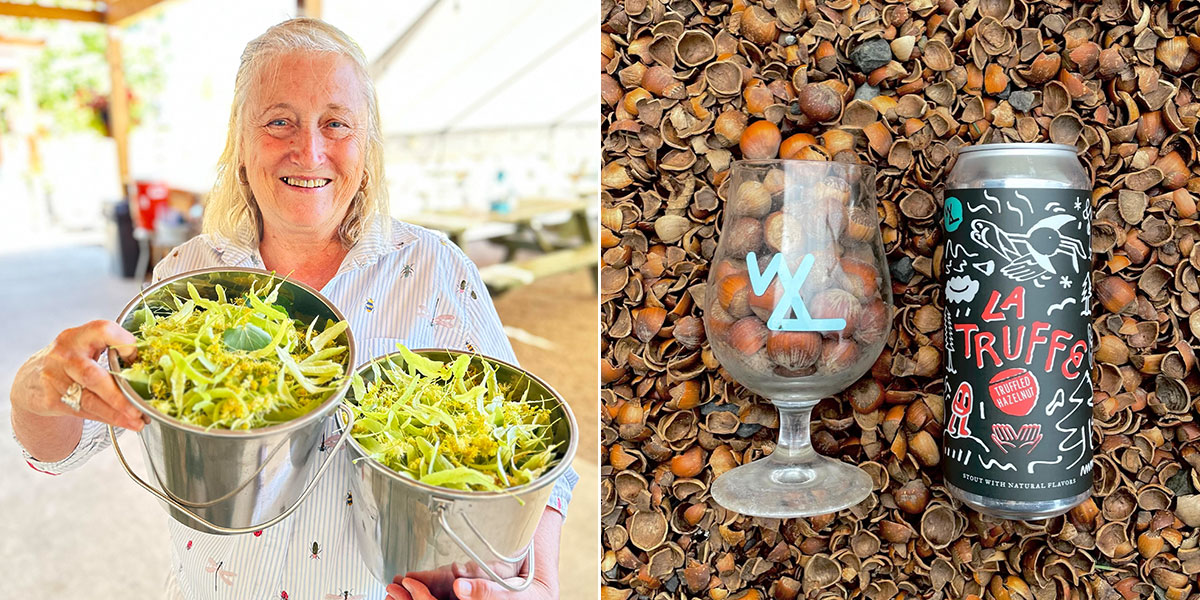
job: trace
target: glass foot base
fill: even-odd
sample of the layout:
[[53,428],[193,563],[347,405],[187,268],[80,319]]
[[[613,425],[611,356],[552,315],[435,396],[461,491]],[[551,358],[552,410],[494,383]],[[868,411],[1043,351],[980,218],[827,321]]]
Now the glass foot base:
[[821,455],[814,454],[800,462],[786,463],[773,461],[770,456],[733,469],[719,476],[711,485],[711,493],[714,500],[724,508],[745,515],[772,518],[789,518],[806,517],[836,512],[859,503],[869,495],[874,485],[869,475],[859,468]]

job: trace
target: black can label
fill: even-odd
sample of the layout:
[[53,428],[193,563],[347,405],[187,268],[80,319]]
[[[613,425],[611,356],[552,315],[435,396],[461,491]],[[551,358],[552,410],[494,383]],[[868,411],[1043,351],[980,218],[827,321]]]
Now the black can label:
[[999,188],[947,190],[944,207],[945,349],[946,430],[943,439],[945,480],[964,491],[995,499],[1029,501],[1056,500],[1075,496],[1091,488],[1092,451],[1091,312],[1090,190]]

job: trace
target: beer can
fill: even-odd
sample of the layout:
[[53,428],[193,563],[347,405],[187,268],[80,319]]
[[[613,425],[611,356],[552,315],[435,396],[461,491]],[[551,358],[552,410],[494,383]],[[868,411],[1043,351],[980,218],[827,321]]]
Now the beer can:
[[945,185],[943,252],[946,428],[943,438],[943,466],[947,489],[965,504],[985,514],[1012,519],[1042,519],[1064,513],[1090,496],[1093,452],[1092,427],[1091,242],[1091,185],[1072,145],[1015,143],[962,146]]

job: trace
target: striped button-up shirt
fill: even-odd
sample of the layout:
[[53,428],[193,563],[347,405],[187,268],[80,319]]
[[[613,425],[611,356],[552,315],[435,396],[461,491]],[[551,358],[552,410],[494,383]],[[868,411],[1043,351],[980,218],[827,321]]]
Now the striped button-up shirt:
[[[514,354],[475,266],[459,248],[438,233],[393,220],[389,227],[378,219],[344,259],[336,275],[319,291],[344,313],[355,336],[356,356],[362,363],[395,350],[398,342],[412,348],[434,347],[470,350],[515,363]],[[374,579],[358,555],[350,505],[353,470],[348,461],[335,461],[304,504],[280,524],[254,534],[220,536],[203,533],[169,518],[173,569],[168,581],[168,597],[192,599],[325,599],[352,597],[364,600],[383,600],[385,586]],[[202,235],[173,250],[154,270],[155,281],[187,271],[218,266],[264,268],[251,228],[247,226],[232,240],[214,235]],[[85,421],[81,442],[71,455],[55,463],[38,462],[26,453],[26,458],[35,469],[54,474],[69,470],[110,445],[102,423]],[[555,484],[548,505],[564,514],[578,476],[571,468]],[[332,418],[325,437],[337,434]]]

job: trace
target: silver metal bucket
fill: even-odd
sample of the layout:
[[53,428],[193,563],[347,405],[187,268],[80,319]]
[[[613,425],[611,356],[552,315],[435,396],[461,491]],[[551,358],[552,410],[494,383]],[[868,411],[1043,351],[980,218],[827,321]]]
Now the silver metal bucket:
[[[210,430],[180,422],[154,409],[123,378],[115,377],[120,390],[151,420],[138,435],[156,487],[144,481],[132,471],[122,453],[111,425],[108,430],[121,464],[132,479],[163,502],[172,518],[197,530],[218,534],[248,533],[274,525],[292,513],[307,496],[338,453],[347,436],[342,435],[336,446],[325,448],[321,439],[326,417],[340,406],[344,424],[354,416],[340,403],[349,387],[350,376],[345,376],[334,393],[312,412],[287,423],[246,431]],[[188,298],[187,283],[193,284],[201,296],[216,299],[215,285],[224,286],[228,297],[235,297],[249,290],[252,283],[260,290],[273,278],[277,285],[281,278],[266,271],[251,269],[206,269],[184,273],[153,285],[126,306],[116,321],[131,331],[134,311],[146,304],[173,306],[170,295]],[[345,320],[339,310],[312,288],[300,282],[283,281],[276,304],[284,307],[290,316],[307,323],[315,318]],[[347,375],[354,365],[354,341],[348,328],[336,341],[348,347],[343,359]],[[109,365],[114,372],[120,370],[117,352],[109,349]]]
[[[562,397],[542,380],[504,361],[473,355],[497,368],[497,382],[516,383],[518,394],[527,385],[531,397],[551,397],[556,401],[553,416],[559,423],[553,428],[554,441],[566,442],[566,450],[556,465],[531,483],[502,492],[467,492],[433,486],[403,477],[370,457],[351,435],[347,455],[354,463],[357,476],[353,480],[353,512],[360,555],[377,580],[390,584],[396,576],[419,572],[419,577],[437,597],[452,597],[451,582],[458,576],[489,577],[511,591],[523,591],[534,581],[533,537],[555,481],[567,470],[578,448],[578,429],[574,416]],[[396,352],[378,358],[358,368],[366,383],[372,381],[371,364],[390,360],[402,366],[405,360]],[[415,350],[419,354],[440,361],[451,361],[464,352],[441,350]],[[526,564],[523,580],[516,585],[504,580],[521,570],[522,562]]]

